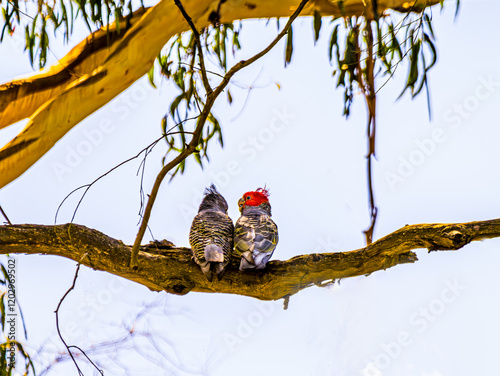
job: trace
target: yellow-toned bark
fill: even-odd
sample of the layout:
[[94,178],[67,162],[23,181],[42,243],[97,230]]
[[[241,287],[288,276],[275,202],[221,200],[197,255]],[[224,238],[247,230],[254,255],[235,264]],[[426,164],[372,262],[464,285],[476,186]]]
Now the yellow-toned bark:
[[71,259],[94,269],[104,271],[134,281],[154,290],[182,295],[192,292],[202,292],[234,294],[265,300],[275,300],[288,297],[310,286],[325,286],[338,279],[365,275],[401,264],[417,262],[417,256],[412,250],[425,247],[430,251],[457,250],[473,241],[500,237],[500,219],[452,224],[430,224],[408,225],[376,241],[365,248],[345,252],[305,254],[283,261],[276,260],[269,262],[263,271],[239,272],[239,259],[233,259],[221,281],[208,282],[196,263],[192,260],[190,248],[177,248],[167,241],[142,247],[136,271],[128,266],[132,247],[95,230],[79,225],[72,224],[55,226],[31,225],[20,225],[0,226],[0,254],[22,253],[55,255]]

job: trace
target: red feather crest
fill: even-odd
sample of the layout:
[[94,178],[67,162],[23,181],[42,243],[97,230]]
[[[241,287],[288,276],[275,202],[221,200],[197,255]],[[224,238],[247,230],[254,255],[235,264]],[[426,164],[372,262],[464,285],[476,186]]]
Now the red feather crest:
[[268,198],[269,196],[269,190],[265,188],[259,188],[255,191],[251,191],[244,194],[243,198],[245,201],[245,205],[252,206],[258,206],[262,204],[262,203],[269,202]]

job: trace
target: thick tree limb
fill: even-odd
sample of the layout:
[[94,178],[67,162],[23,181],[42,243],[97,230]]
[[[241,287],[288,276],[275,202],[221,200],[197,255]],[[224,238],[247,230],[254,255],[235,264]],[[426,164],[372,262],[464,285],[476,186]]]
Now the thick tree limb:
[[90,73],[100,66],[106,57],[110,48],[122,38],[127,30],[140,19],[147,9],[140,8],[129,17],[120,20],[120,31],[118,32],[115,22],[109,25],[109,29],[105,27],[91,34],[87,38],[71,49],[69,53],[48,69],[41,70],[24,78],[15,79],[8,83],[0,85],[0,129],[32,115],[42,105],[62,92],[67,85],[81,77]]
[[300,255],[286,261],[271,261],[263,272],[238,272],[239,260],[234,260],[221,281],[208,282],[198,267],[191,259],[191,251],[187,248],[175,248],[159,245],[142,246],[139,256],[139,267],[135,271],[128,267],[132,247],[97,231],[80,225],[71,224],[54,226],[34,225],[16,225],[0,226],[0,254],[18,253],[55,255],[72,259],[96,270],[105,271],[139,283],[157,291],[163,290],[175,294],[184,295],[191,291],[235,294],[252,297],[263,300],[275,300],[292,295],[307,287],[314,285],[323,286],[336,279],[365,275],[400,264],[417,262],[416,254],[410,250],[426,247],[429,251],[446,250],[458,250],[472,241],[500,237],[500,219],[454,224],[425,224],[405,226],[364,248],[347,252]]
[[[163,0],[143,14],[124,35],[116,35],[117,41],[108,48],[98,49],[88,54],[88,44],[101,39],[96,38],[85,41],[62,59],[63,63],[24,80],[11,82],[0,87],[0,128],[25,117],[30,117],[26,126],[20,134],[0,150],[0,188],[14,180],[28,169],[74,126],[115,97],[147,72],[161,49],[171,37],[187,29],[186,23],[174,3],[169,0]],[[228,22],[239,19],[279,17],[288,17],[298,5],[298,0],[226,0],[221,7],[221,22]],[[322,15],[364,15],[371,18],[371,7],[365,7],[363,0],[344,0],[341,12],[336,2],[318,0],[304,9],[304,14],[312,14],[316,8]],[[185,8],[198,28],[207,27],[212,14],[219,6],[220,1],[200,0],[186,1]],[[405,0],[378,0],[378,11],[389,9],[408,11],[414,6],[437,4],[439,0],[409,2]],[[64,67],[69,65],[74,71],[67,72]]]

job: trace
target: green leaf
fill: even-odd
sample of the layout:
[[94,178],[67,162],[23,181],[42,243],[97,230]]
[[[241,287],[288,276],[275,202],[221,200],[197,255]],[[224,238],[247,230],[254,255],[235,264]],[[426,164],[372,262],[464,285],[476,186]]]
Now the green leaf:
[[164,115],[161,122],[162,133],[165,137],[166,136],[167,130],[167,123],[168,115]]
[[427,27],[428,28],[431,35],[433,39],[435,39],[435,35],[433,29],[430,16],[426,13],[423,14],[423,19],[424,23]]
[[401,46],[395,34],[393,24],[389,25],[389,31],[391,35],[391,43],[390,47],[393,52],[395,51],[397,54],[399,58],[399,60],[401,60],[403,55],[401,48]]
[[6,292],[3,292],[0,296],[0,316],[2,331],[6,330],[5,329],[5,323],[6,315],[5,306],[5,302],[4,300]]
[[[173,118],[175,119],[175,116],[178,112],[178,108],[180,103],[183,99],[184,98],[184,94],[182,93],[176,97],[172,102],[170,106],[170,112]],[[180,121],[182,120],[178,119],[176,119]]]
[[223,26],[223,32],[221,36],[221,42],[222,62],[222,66],[224,69],[224,71],[227,71],[227,64],[226,45],[227,30],[224,24]]
[[419,54],[421,45],[421,41],[419,40],[418,39],[412,47],[410,57],[410,70],[408,78],[408,84],[411,88],[415,84],[418,79],[419,74],[418,65]]
[[46,19],[44,18],[43,17],[42,21],[39,50],[40,50],[39,63],[39,67],[42,68],[45,66],[47,59],[47,52],[48,48],[49,40],[46,30]]
[[337,42],[338,32],[339,25],[337,24],[334,28],[331,35],[329,47],[329,61],[332,61],[333,55],[333,47],[336,46],[338,52],[338,46]]
[[315,43],[318,41],[322,24],[322,19],[321,15],[319,11],[315,9],[314,11],[313,20],[315,39]]
[[293,51],[293,30],[291,25],[287,33],[286,47],[285,54],[285,67],[291,62]]
[[185,92],[185,80],[184,82],[185,77],[186,69],[182,66],[178,68],[176,72],[174,72],[172,76],[176,85],[180,88],[183,93]]
[[201,159],[200,154],[199,152],[194,152],[194,156],[195,160],[200,166],[203,170],[203,166],[204,167]]
[[119,20],[123,17],[122,16],[121,8],[119,7],[115,9],[115,14],[116,26],[117,34],[120,35],[120,24]]
[[65,33],[64,33],[66,43],[69,39],[69,23],[67,11],[64,1],[61,1],[62,17],[63,22],[64,20],[65,26]]
[[155,89],[157,88],[154,82],[154,62],[147,74],[149,82]]
[[235,49],[241,49],[241,46],[239,40],[239,31],[234,32],[233,30],[233,54],[235,53]]
[[435,64],[437,60],[437,52],[433,42],[432,41],[429,36],[425,33],[423,33],[423,39],[429,48],[431,52],[431,63],[424,69],[427,71],[431,69]]
[[408,88],[411,88],[412,96],[414,96],[414,86],[418,79],[419,75],[418,63],[419,59],[419,55],[421,44],[421,40],[413,41],[413,32],[411,32],[411,36],[413,43],[410,52],[409,56],[410,62],[410,68],[407,79],[406,85],[401,93],[398,98],[400,98]]

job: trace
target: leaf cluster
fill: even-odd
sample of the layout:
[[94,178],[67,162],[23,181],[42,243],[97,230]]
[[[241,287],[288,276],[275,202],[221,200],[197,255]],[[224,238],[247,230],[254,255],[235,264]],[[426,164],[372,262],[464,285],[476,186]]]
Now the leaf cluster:
[[[393,76],[401,64],[409,65],[405,85],[400,97],[409,89],[412,98],[420,94],[424,85],[428,91],[428,72],[435,65],[437,58],[437,53],[434,43],[435,38],[431,23],[432,15],[426,7],[420,12],[410,12],[400,19],[395,13],[383,14],[379,19],[371,20],[361,17],[343,17],[344,28],[340,28],[342,21],[335,19],[331,22],[337,22],[331,33],[328,52],[330,61],[336,66],[332,74],[337,78],[336,87],[344,86],[344,108],[343,113],[347,118],[350,113],[350,108],[357,91],[366,92],[366,83],[370,81],[368,74],[368,63],[374,63],[374,74],[376,78],[387,77],[378,90],[386,84]],[[315,16],[315,39],[319,37],[320,24]]]
[[[164,166],[168,154],[172,152],[181,153],[185,150],[188,144],[186,137],[196,126],[196,121],[205,106],[206,92],[201,71],[200,56],[197,52],[195,35],[189,31],[178,35],[170,42],[157,59],[160,74],[174,83],[178,93],[169,105],[169,109],[163,118],[161,123],[163,136],[168,146],[167,152],[163,159]],[[239,40],[240,26],[230,23],[211,26],[203,30],[200,36],[203,43],[203,55],[209,60],[212,70],[207,69],[206,73],[211,81],[221,81],[223,75],[228,69],[228,57],[241,48]],[[200,136],[194,157],[197,163],[203,168],[203,160],[209,161],[208,146],[211,139],[216,138],[222,147],[224,144],[222,130],[219,122],[213,112],[209,112],[202,136]],[[172,177],[185,171],[186,160],[183,160],[172,173]],[[154,80],[155,65],[147,74],[151,84],[156,87]],[[229,89],[226,89],[228,100],[231,104],[232,98]],[[168,128],[169,119],[176,125],[172,128]]]
[[[12,37],[20,30],[24,30],[25,48],[28,52],[32,67],[37,59],[39,68],[43,68],[46,64],[50,41],[50,34],[56,36],[61,33],[64,40],[68,40],[73,31],[74,22],[79,19],[83,20],[90,32],[104,26],[108,27],[113,20],[123,19],[126,14],[128,18],[132,13],[132,1],[118,0],[55,0],[27,1],[20,4],[19,0],[0,0],[0,4],[2,11],[2,30],[0,36],[1,43],[8,34]],[[120,32],[118,24],[118,33]]]

